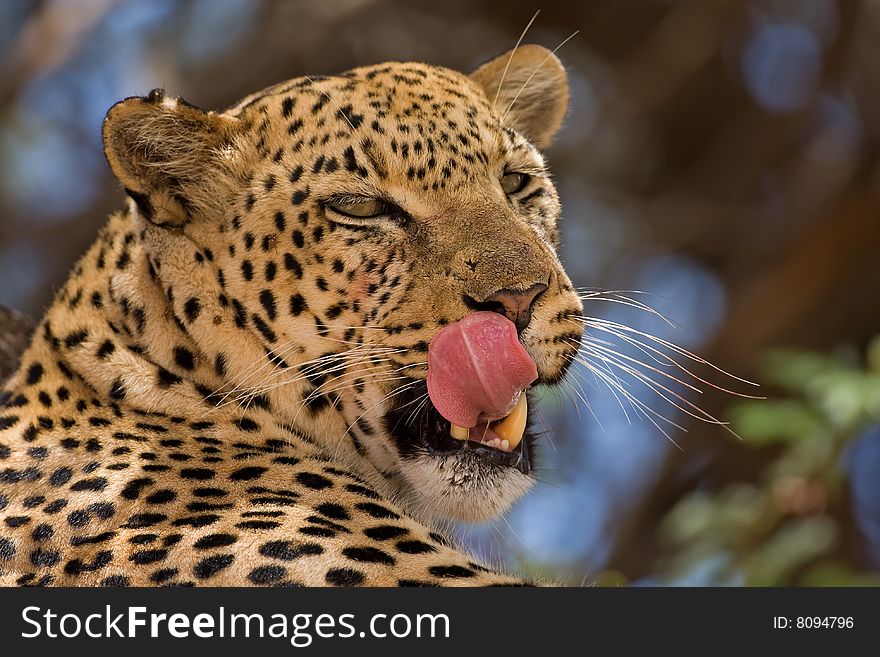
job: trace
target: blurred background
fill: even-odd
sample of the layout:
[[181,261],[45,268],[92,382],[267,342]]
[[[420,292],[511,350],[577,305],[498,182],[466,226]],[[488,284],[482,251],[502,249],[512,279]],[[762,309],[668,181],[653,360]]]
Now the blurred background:
[[[564,204],[562,257],[577,286],[621,292],[586,296],[587,342],[568,385],[541,397],[541,484],[506,517],[486,527],[461,527],[460,535],[488,560],[575,585],[707,585],[880,584],[880,343],[873,338],[880,330],[880,2],[873,0],[640,0],[596,1],[446,0],[442,3],[382,0],[14,0],[0,3],[0,303],[38,317],[76,259],[124,197],[103,159],[99,138],[102,116],[115,100],[161,87],[204,108],[224,108],[251,91],[300,74],[328,74],[384,60],[420,60],[468,71],[511,47],[537,9],[542,10],[525,40],[553,48],[577,31],[558,53],[570,73],[573,103],[564,129],[548,154]],[[674,365],[671,357],[711,384],[769,397],[766,401],[744,400],[706,385]],[[689,358],[666,340],[762,387],[757,389]],[[731,425],[707,423],[689,402]],[[672,321],[632,306],[647,303]]]

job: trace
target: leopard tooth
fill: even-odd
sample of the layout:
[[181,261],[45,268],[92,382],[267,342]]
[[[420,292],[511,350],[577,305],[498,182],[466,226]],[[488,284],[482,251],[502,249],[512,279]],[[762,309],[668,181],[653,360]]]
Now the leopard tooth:
[[451,437],[457,440],[464,441],[468,441],[470,432],[468,428],[452,424],[450,429],[450,433]]
[[510,414],[491,427],[494,432],[501,440],[509,442],[509,450],[515,449],[521,441],[526,427],[528,412],[527,398],[525,392],[523,392]]

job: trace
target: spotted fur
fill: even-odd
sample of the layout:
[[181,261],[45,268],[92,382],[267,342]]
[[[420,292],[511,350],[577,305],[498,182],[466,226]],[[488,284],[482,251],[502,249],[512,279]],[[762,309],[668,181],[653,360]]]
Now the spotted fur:
[[[423,398],[427,346],[437,330],[479,307],[497,290],[546,285],[521,336],[546,384],[562,378],[578,335],[569,319],[581,306],[555,254],[559,201],[540,152],[559,126],[568,99],[564,69],[545,49],[528,45],[467,75],[419,63],[387,63],[325,78],[298,78],[254,94],[224,113],[204,112],[157,90],[145,97],[126,99],[109,110],[103,130],[107,160],[131,200],[127,211],[115,214],[77,265],[40,324],[17,370],[0,395],[0,582],[9,585],[448,585],[513,584],[521,581],[477,563],[438,532],[451,519],[480,520],[501,514],[533,481],[526,473],[489,462],[465,447],[457,453],[433,453],[399,429],[430,417]],[[335,213],[333,203],[353,197],[379,198],[395,209],[378,218],[360,219]],[[510,170],[527,174],[525,187],[506,195],[498,180]]]

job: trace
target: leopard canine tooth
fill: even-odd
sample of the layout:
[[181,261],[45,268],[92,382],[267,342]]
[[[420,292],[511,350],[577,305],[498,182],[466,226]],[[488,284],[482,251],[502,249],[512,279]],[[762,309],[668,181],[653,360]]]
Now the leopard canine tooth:
[[469,439],[469,428],[459,426],[452,423],[450,430],[451,437],[457,440],[466,441]]
[[527,398],[525,392],[522,392],[519,399],[510,414],[491,427],[494,432],[501,440],[509,442],[509,450],[515,449],[521,441],[526,427],[528,412]]

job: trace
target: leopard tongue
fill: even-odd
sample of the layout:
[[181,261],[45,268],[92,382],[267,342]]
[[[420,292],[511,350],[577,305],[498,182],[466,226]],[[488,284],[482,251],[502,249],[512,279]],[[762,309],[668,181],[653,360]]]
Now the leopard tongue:
[[470,314],[461,320],[444,328],[432,339],[428,352],[428,392],[434,406],[443,417],[451,422],[453,437],[464,440],[472,439],[470,430],[480,422],[489,423],[488,429],[499,438],[496,445],[493,437],[488,441],[477,441],[503,448],[503,441],[507,440],[510,450],[520,442],[525,426],[527,403],[522,393],[537,377],[536,365],[520,342],[514,324],[498,313],[482,311]]

